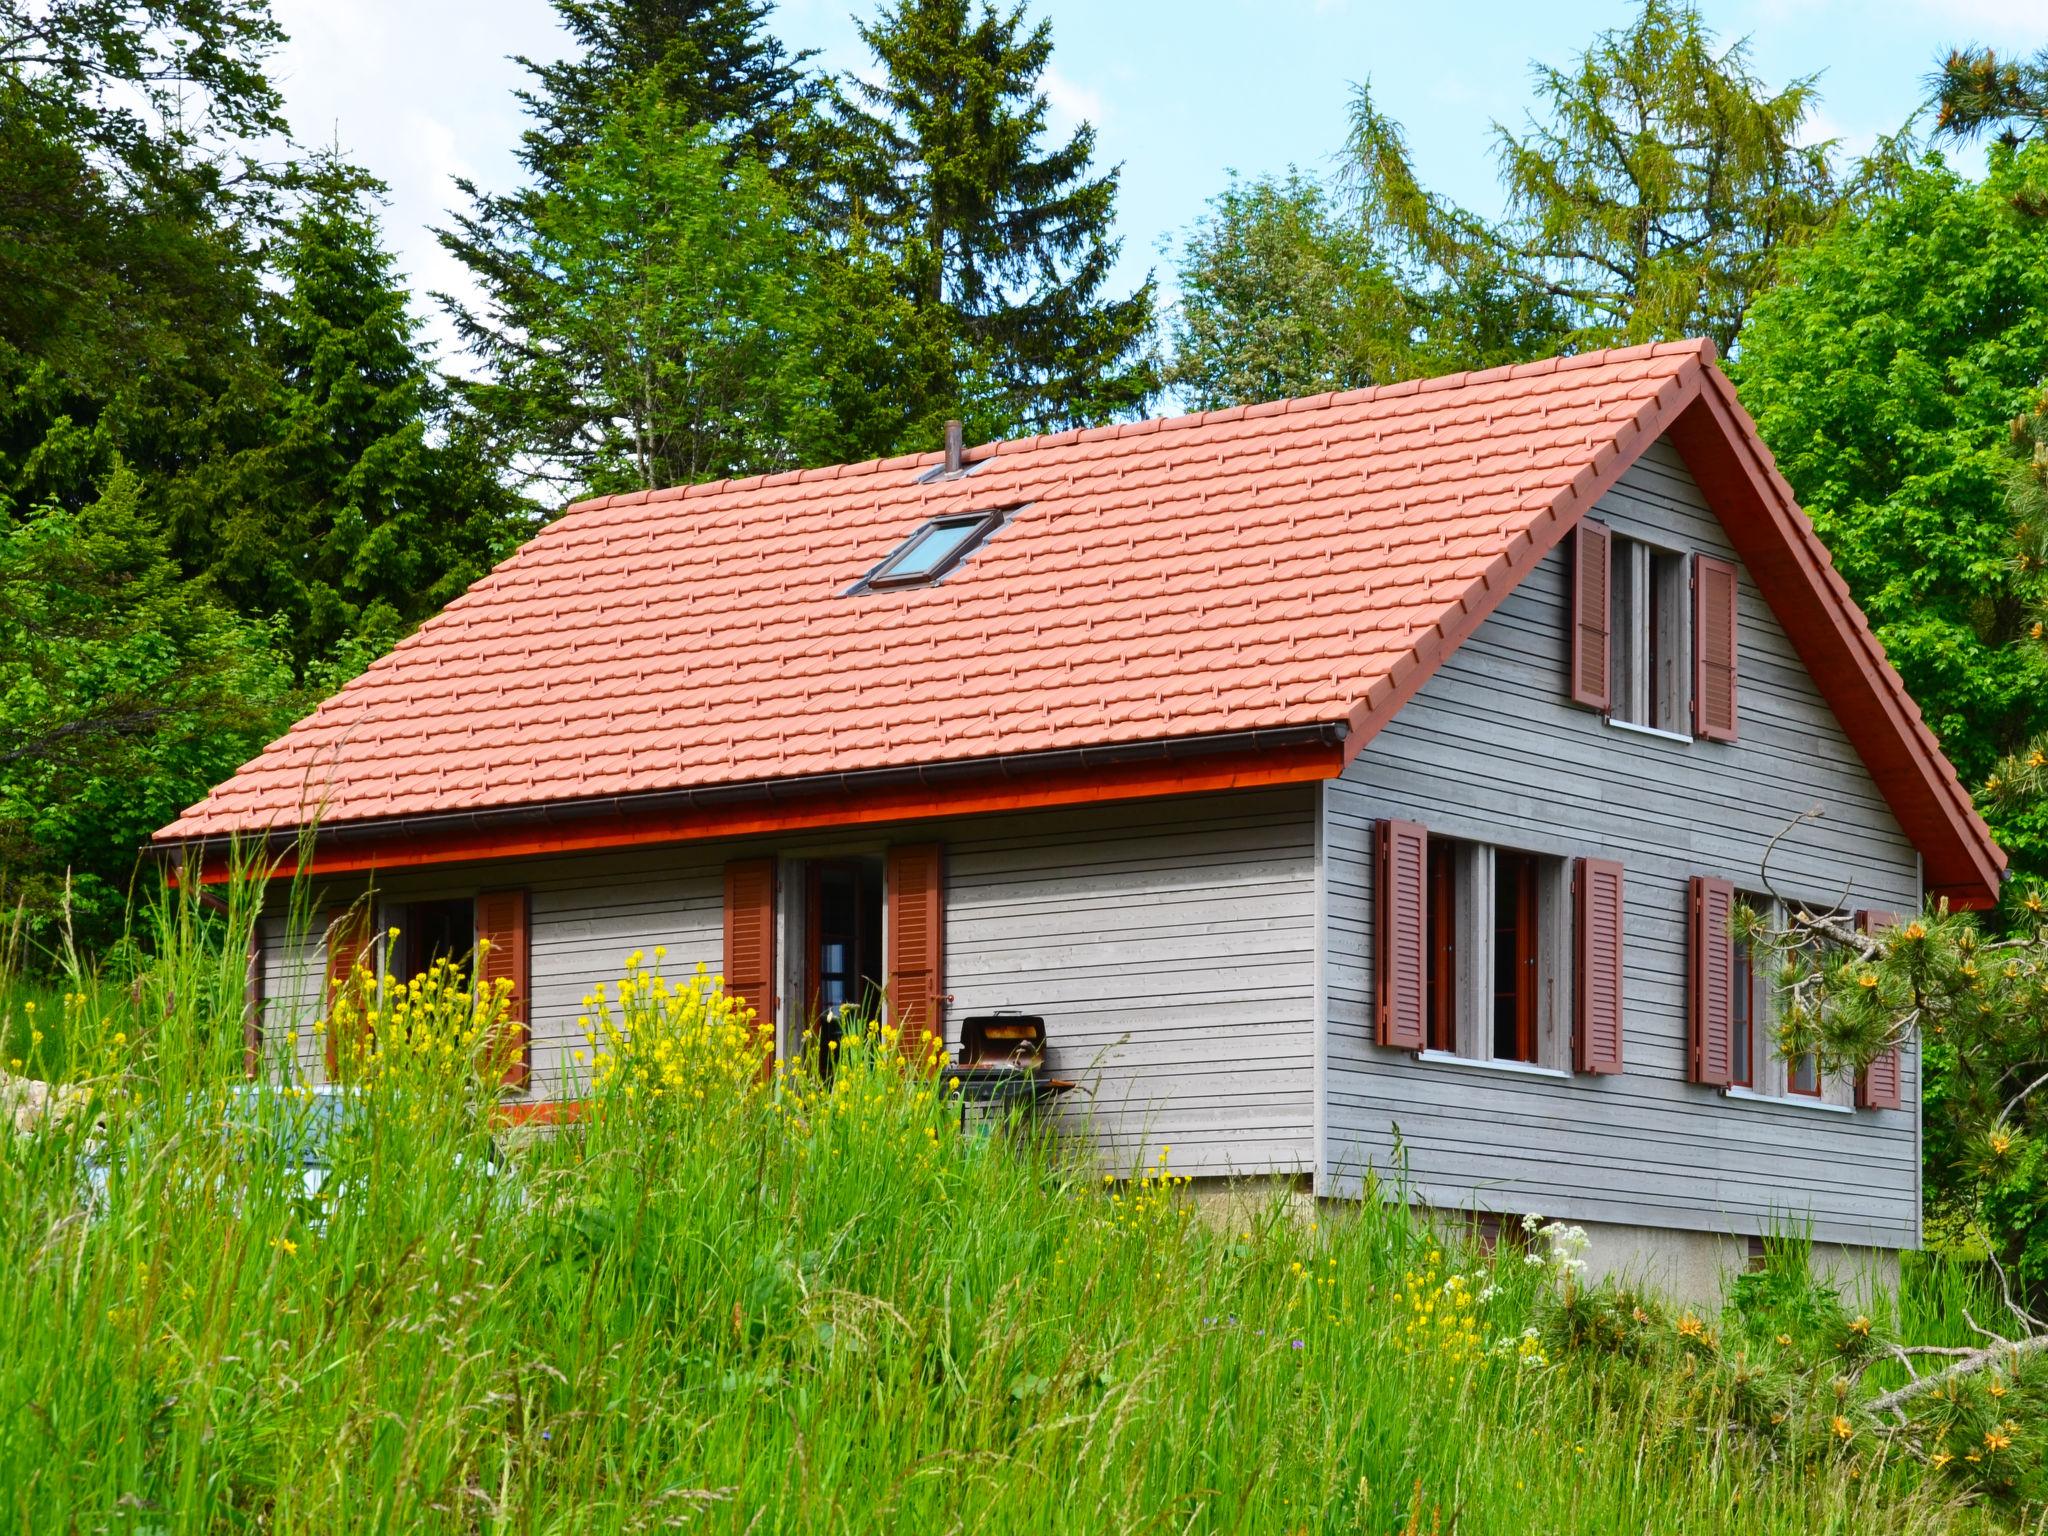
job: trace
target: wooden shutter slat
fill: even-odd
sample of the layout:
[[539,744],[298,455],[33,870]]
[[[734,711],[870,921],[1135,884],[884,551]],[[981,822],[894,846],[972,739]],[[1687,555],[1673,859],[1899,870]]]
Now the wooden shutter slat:
[[1735,900],[1733,885],[1726,880],[1695,876],[1690,883],[1690,1078],[1696,1082],[1725,1087],[1734,1081],[1733,997],[1734,959],[1729,923]]
[[[1856,1084],[1856,1102],[1860,1108],[1897,1109],[1903,1107],[1901,1048],[1896,1045],[1872,1060],[1858,1076]],[[1856,924],[1860,932],[1874,934],[1896,923],[1897,915],[1893,912],[1864,910],[1857,913]]]
[[1698,554],[1694,563],[1694,734],[1709,740],[1733,741],[1737,739],[1738,579],[1734,564],[1717,558]]
[[1611,609],[1612,535],[1607,525],[1586,517],[1576,527],[1572,538],[1570,674],[1572,702],[1603,712],[1611,707]]
[[1428,836],[1425,828],[1413,822],[1383,820],[1377,827],[1377,1005],[1380,1044],[1397,1049],[1422,1050],[1427,1044],[1427,972]]
[[742,1001],[753,1014],[756,1029],[765,1037],[764,1071],[772,1070],[776,1007],[776,925],[777,863],[772,857],[729,861],[724,870],[724,942],[722,971],[725,995]]
[[1618,1074],[1624,1070],[1624,871],[1620,862],[1584,857],[1578,861],[1575,880],[1577,957],[1575,1057],[1578,1071],[1596,1074]]
[[502,890],[480,893],[475,902],[475,925],[480,954],[477,967],[479,987],[495,987],[500,980],[512,983],[504,1021],[503,1059],[502,1084],[519,1090],[527,1087],[531,1077],[530,954],[530,896],[526,890]]
[[368,1000],[355,974],[371,950],[374,941],[373,914],[366,902],[344,908],[330,909],[325,929],[327,1029],[325,1044],[325,1068],[330,1081],[338,1077],[340,1066],[338,1004],[346,1000],[357,1010],[353,1027],[359,1034],[366,1031]]
[[887,974],[886,997],[891,1021],[899,1032],[900,1049],[920,1058],[932,1042],[944,1046],[944,913],[943,844],[893,846],[888,852],[886,871]]

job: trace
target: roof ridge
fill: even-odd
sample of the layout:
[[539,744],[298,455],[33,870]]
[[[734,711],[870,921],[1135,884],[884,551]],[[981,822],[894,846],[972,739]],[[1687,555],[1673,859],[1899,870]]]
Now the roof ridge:
[[[1664,357],[1714,362],[1718,354],[1712,339],[1701,337],[1614,347],[1304,397],[1281,397],[1204,411],[1150,417],[1093,428],[1075,428],[983,442],[965,449],[962,462],[973,466],[994,457],[1045,448],[1196,429],[1266,416],[1372,403],[1419,393],[1438,393],[1466,387]],[[565,506],[562,517],[623,506],[650,505],[768,486],[846,478],[901,469],[931,468],[945,462],[941,449],[832,465],[738,476],[587,498]]]

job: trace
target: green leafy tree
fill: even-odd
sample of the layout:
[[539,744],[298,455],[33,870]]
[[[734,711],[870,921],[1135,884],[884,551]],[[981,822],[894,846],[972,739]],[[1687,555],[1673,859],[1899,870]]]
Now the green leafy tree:
[[137,474],[117,464],[98,499],[75,511],[52,505],[0,525],[0,898],[25,902],[45,932],[55,923],[67,881],[77,936],[87,946],[106,942],[120,933],[129,879],[148,836],[246,758],[289,720],[298,703],[287,660],[272,646],[269,628],[241,619],[205,582],[182,573]]
[[1153,289],[1149,280],[1134,293],[1116,298],[1106,288],[1119,245],[1111,236],[1118,172],[1094,170],[1095,131],[1085,123],[1061,144],[1045,146],[1047,100],[1040,83],[1053,49],[1049,22],[1027,23],[1023,4],[1001,11],[989,0],[895,0],[861,32],[881,71],[877,81],[853,77],[842,84],[835,102],[839,224],[887,257],[917,329],[903,344],[934,367],[913,415],[913,443],[935,442],[943,419],[960,415],[979,436],[1099,423],[1138,408],[1157,386],[1151,355]]
[[1164,379],[1195,410],[1368,386],[1408,376],[1415,366],[1412,339],[1417,319],[1415,303],[1362,225],[1335,206],[1321,184],[1292,171],[1284,180],[1265,178],[1233,184],[1214,198],[1183,244],[1179,268],[1179,299],[1171,315],[1171,360]]
[[1647,0],[1628,27],[1601,34],[1570,70],[1534,66],[1539,111],[1522,134],[1494,125],[1509,216],[1494,225],[1421,188],[1398,132],[1362,92],[1355,106],[1349,159],[1371,217],[1399,231],[1437,267],[1496,302],[1536,294],[1556,301],[1569,328],[1562,343],[1575,349],[1705,334],[1730,351],[1755,297],[1776,281],[1783,253],[1827,224],[1839,201],[1827,145],[1800,142],[1817,100],[1811,77],[1774,91],[1751,72],[1744,42],[1719,50],[1693,5]]
[[1445,270],[1412,249],[1314,179],[1291,171],[1287,178],[1234,183],[1212,201],[1183,243],[1179,269],[1180,297],[1171,315],[1171,357],[1164,377],[1189,407],[1200,409],[1359,387],[1517,361],[1554,352],[1564,333],[1556,305],[1543,296],[1502,283],[1498,270],[1460,262]]
[[[1897,168],[1893,195],[1876,199],[1786,260],[1786,282],[1755,305],[1734,370],[1741,396],[1927,720],[1968,783],[1982,784],[1998,760],[2048,728],[2048,668],[2039,647],[2016,644],[2027,630],[2035,579],[2014,556],[2020,516],[2009,496],[2011,423],[2034,403],[2048,363],[2048,222],[2018,212],[2014,197],[2048,177],[2048,144],[1994,148],[1987,179],[1973,185],[1932,156]],[[2048,869],[2048,846],[2039,817],[1990,801],[1985,809],[2001,841],[2023,869]]]
[[420,346],[405,286],[381,240],[375,206],[383,184],[331,155],[318,157],[301,173],[295,209],[267,264],[283,288],[254,318],[267,376],[249,446],[224,457],[198,479],[204,493],[186,501],[203,519],[180,531],[183,550],[242,612],[277,618],[301,672],[343,654],[374,656],[481,576],[529,522],[524,504],[502,487],[473,423],[456,414]]

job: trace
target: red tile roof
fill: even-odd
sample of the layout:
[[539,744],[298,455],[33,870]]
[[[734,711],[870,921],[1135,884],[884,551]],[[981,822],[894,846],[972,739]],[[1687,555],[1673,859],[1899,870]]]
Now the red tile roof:
[[[325,826],[728,786],[1327,723],[1349,725],[1361,742],[1644,447],[1705,390],[1726,392],[1708,344],[1674,342],[1380,388],[1001,443],[969,452],[967,477],[924,483],[940,456],[921,455],[582,502],[159,834],[160,843],[273,830],[316,818]],[[847,590],[929,516],[997,507],[1019,510],[937,586],[846,596]],[[1945,810],[1969,806],[1948,772]],[[1914,712],[1918,755],[1933,749]]]

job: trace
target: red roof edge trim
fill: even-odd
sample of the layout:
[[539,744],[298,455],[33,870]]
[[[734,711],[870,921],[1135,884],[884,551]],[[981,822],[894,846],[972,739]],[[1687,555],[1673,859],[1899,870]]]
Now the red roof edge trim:
[[1858,608],[1726,378],[1712,370],[1696,405],[1674,424],[1671,439],[1714,506],[1743,561],[1924,863],[1926,892],[1961,908],[1982,908],[1996,903],[2007,861]]
[[[820,793],[800,800],[687,806],[664,812],[624,811],[567,824],[514,825],[426,832],[394,826],[387,835],[368,835],[315,849],[303,865],[288,853],[280,858],[274,877],[340,874],[586,852],[714,839],[1244,789],[1327,779],[1339,772],[1341,747],[1334,742],[1312,742],[1290,747],[1254,748],[1183,760],[1144,760],[1068,770],[1047,770],[1022,777],[948,788],[911,784],[840,794]],[[197,878],[203,884],[219,884],[233,877],[228,853],[215,847],[204,851]]]
[[1604,448],[1555,498],[1536,522],[1474,580],[1462,601],[1460,616],[1423,634],[1411,653],[1394,664],[1349,716],[1349,733],[1342,747],[1346,766],[1543,558],[1618,479],[1648,445],[1662,435],[1699,393],[1714,355],[1711,341],[1666,347],[1696,353],[1611,440],[1612,453]]

